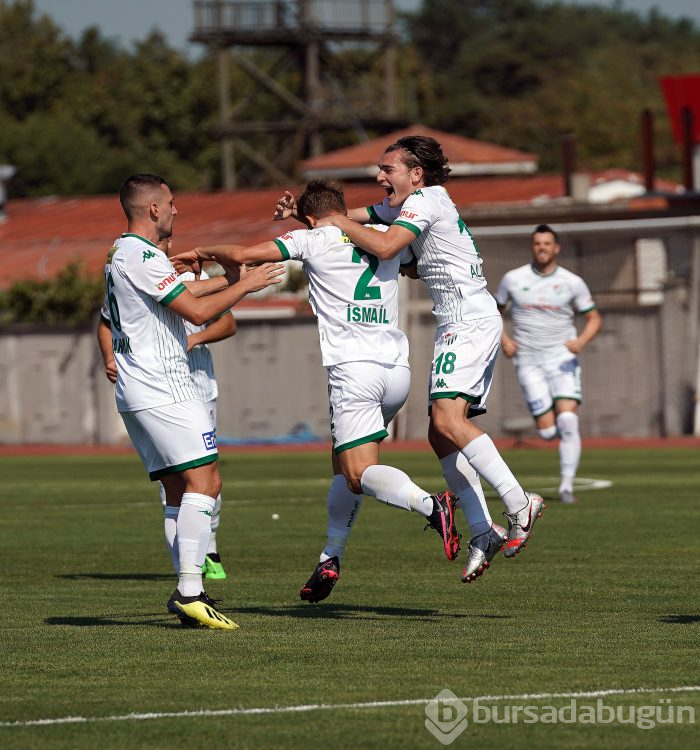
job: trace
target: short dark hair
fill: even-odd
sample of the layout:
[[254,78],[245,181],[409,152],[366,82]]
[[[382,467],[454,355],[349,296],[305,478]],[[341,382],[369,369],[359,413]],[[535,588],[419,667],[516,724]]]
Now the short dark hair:
[[385,153],[401,150],[406,154],[402,160],[409,169],[420,166],[423,170],[424,176],[423,181],[426,186],[441,185],[445,183],[451,171],[447,158],[443,153],[440,143],[431,136],[403,136],[386,149]]
[[553,236],[556,243],[559,244],[559,238],[557,232],[548,225],[546,224],[541,224],[536,227],[532,233],[532,236],[534,239],[534,235],[538,233],[551,233]]
[[151,174],[136,174],[130,176],[122,183],[119,194],[119,199],[125,214],[128,219],[132,219],[135,206],[141,197],[142,193],[155,189],[166,183],[165,179],[157,175]]
[[315,180],[309,182],[297,201],[297,211],[300,217],[310,216],[317,220],[335,213],[347,213],[343,191],[337,183],[325,180]]

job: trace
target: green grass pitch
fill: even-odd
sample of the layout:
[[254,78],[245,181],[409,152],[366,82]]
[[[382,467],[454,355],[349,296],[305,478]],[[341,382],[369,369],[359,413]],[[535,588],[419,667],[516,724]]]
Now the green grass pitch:
[[[562,506],[552,497],[527,549],[512,561],[499,556],[488,573],[471,586],[459,582],[467,546],[453,564],[445,561],[436,533],[423,530],[422,518],[364,500],[333,595],[318,606],[299,602],[298,590],[313,569],[325,537],[325,495],[329,473],[329,456],[319,453],[223,454],[224,502],[219,547],[231,577],[206,586],[241,628],[234,632],[183,630],[164,605],[175,584],[162,537],[162,516],[157,494],[135,456],[2,458],[0,492],[3,585],[0,614],[0,745],[4,748],[208,748],[436,748],[444,746],[426,729],[425,704],[445,688],[461,697],[494,696],[483,705],[567,706],[576,691],[665,689],[699,685],[700,606],[698,602],[700,458],[695,450],[586,450],[579,474],[614,482],[611,488],[580,493],[577,506]],[[698,726],[687,721],[642,729],[633,724],[524,723],[470,723],[449,747],[508,748],[697,748]],[[520,449],[504,454],[527,489],[551,485],[558,471],[557,451]],[[693,706],[700,724],[700,691],[620,693],[603,698],[609,706]],[[437,460],[429,453],[384,452],[384,461],[402,468],[430,492],[444,487]],[[91,721],[28,723],[80,716]],[[501,502],[489,500],[492,515],[500,520]]]

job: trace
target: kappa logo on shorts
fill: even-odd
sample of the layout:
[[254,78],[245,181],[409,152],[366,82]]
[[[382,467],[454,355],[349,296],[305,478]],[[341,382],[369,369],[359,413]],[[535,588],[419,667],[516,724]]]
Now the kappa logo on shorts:
[[441,378],[439,379],[438,379],[435,385],[436,388],[446,388],[447,384],[445,380]]
[[202,437],[204,442],[205,447],[209,450],[216,449],[217,445],[216,444],[216,437],[214,431],[209,431],[211,432],[202,433]]

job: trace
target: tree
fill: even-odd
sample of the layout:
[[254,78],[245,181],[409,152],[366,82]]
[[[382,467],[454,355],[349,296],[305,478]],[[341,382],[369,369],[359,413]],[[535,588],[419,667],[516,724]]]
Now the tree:
[[669,21],[653,10],[646,18],[620,9],[542,3],[535,0],[427,0],[408,23],[417,49],[424,81],[421,108],[429,125],[538,153],[542,169],[554,169],[560,164],[559,135],[569,131],[577,134],[579,161],[582,167],[639,167],[639,113],[649,107],[659,116],[658,161],[662,167],[674,162],[675,149],[671,143],[658,78],[664,74],[696,71],[700,33],[689,21]]

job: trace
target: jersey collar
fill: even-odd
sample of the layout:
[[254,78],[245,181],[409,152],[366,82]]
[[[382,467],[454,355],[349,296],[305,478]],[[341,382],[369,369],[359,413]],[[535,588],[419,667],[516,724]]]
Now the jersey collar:
[[121,237],[123,238],[132,237],[140,240],[144,242],[152,247],[159,249],[155,244],[141,236],[137,234],[133,233],[122,233]]
[[559,268],[558,264],[552,271],[548,273],[543,273],[539,271],[536,267],[534,263],[531,263],[530,265],[533,272],[537,275],[544,278],[549,277],[555,274]]

